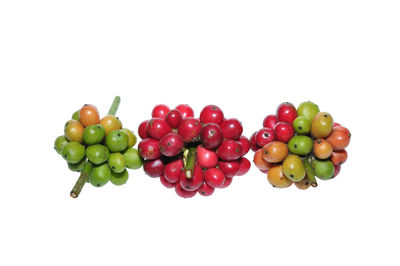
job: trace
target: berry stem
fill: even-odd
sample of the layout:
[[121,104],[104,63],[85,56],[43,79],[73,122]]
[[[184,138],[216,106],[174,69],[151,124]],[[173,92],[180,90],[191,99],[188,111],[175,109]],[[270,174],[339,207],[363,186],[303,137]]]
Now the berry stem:
[[304,162],[305,167],[306,171],[307,177],[309,180],[312,187],[317,187],[318,185],[318,184],[315,177],[314,171],[311,165],[308,160],[309,159],[305,159]]
[[86,183],[89,177],[90,173],[92,169],[92,165],[88,160],[85,165],[84,170],[81,172],[80,176],[76,182],[75,185],[70,193],[70,196],[73,198],[77,198],[79,195],[83,187]]
[[186,178],[192,178],[193,176],[194,168],[196,160],[196,148],[192,147],[193,148],[190,148],[184,152],[184,164],[185,174]]
[[109,110],[108,115],[116,115],[116,113],[117,111],[121,100],[119,96],[115,96],[115,97],[111,106]]

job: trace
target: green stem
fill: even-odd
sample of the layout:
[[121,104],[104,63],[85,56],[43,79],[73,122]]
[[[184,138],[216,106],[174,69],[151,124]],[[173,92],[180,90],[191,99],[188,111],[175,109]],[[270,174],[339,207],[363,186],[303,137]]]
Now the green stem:
[[184,152],[184,164],[185,174],[186,178],[192,178],[193,176],[195,163],[196,161],[196,148],[192,147],[193,148],[190,148]]
[[109,110],[108,115],[116,115],[116,113],[117,111],[121,100],[119,96],[116,96],[114,99],[112,104]]
[[90,173],[92,169],[92,165],[88,160],[85,165],[84,170],[81,172],[80,176],[76,182],[75,185],[70,193],[70,196],[73,198],[77,198],[79,195],[83,187],[86,183],[89,177]]
[[309,159],[305,159],[304,162],[305,167],[307,175],[308,178],[312,187],[317,187],[318,185],[318,184],[315,177],[314,170],[308,160]]

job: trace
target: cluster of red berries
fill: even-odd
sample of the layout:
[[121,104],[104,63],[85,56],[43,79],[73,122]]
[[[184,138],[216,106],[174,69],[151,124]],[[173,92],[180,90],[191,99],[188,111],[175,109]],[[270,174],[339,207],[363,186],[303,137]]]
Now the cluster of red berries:
[[177,194],[182,197],[187,198],[193,197],[197,193],[204,196],[210,196],[216,188],[224,188],[230,185],[234,176],[241,176],[248,172],[251,165],[250,161],[243,157],[250,150],[250,141],[242,135],[243,127],[237,119],[226,119],[221,109],[214,105],[209,105],[203,108],[199,118],[194,118],[193,109],[187,105],[179,105],[174,109],[170,110],[168,106],[162,104],[154,107],[152,114],[152,119],[142,122],[139,126],[138,132],[142,140],[139,144],[139,152],[144,161],[144,170],[147,175],[155,178],[159,177],[162,184],[168,188],[174,187]]

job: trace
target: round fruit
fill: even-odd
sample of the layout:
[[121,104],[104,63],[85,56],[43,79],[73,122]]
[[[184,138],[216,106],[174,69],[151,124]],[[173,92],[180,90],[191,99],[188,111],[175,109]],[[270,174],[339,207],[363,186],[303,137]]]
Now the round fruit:
[[111,171],[109,167],[105,162],[104,164],[97,166],[93,167],[90,177],[90,182],[93,186],[97,187],[101,187],[105,185],[110,180],[111,176]]
[[288,144],[289,150],[291,153],[303,156],[311,153],[313,149],[313,142],[311,138],[307,136],[298,135],[293,137],[292,137]]
[[263,157],[263,153],[264,153],[263,149],[260,149],[255,152],[253,161],[256,166],[258,169],[263,171],[268,170],[272,167],[273,167],[273,164],[266,161]]
[[140,156],[139,151],[133,148],[129,148],[123,152],[124,160],[125,158],[126,167],[130,169],[138,169],[143,166],[143,161],[141,157]]
[[330,143],[324,139],[317,139],[314,143],[313,148],[313,152],[316,158],[317,157],[319,159],[326,159],[330,157],[332,155],[333,149]]
[[126,169],[120,173],[111,172],[111,176],[110,180],[113,184],[118,186],[126,184],[127,181],[129,177],[129,174],[127,170]]
[[101,119],[99,123],[103,126],[105,130],[105,134],[108,135],[110,132],[121,129],[122,128],[122,124],[118,117],[116,117],[112,115],[107,115]]
[[274,139],[286,143],[294,136],[294,129],[292,125],[285,122],[280,122],[275,126],[274,131]]
[[163,174],[164,170],[164,163],[159,159],[155,159],[157,160],[149,160],[144,162],[143,168],[145,173],[149,176],[154,178],[159,177]]
[[138,146],[138,150],[140,154],[141,157],[147,160],[151,160],[159,158],[161,155],[161,153],[159,149],[159,145],[158,141],[155,140],[150,138],[145,138],[140,142]]
[[192,141],[199,137],[202,127],[200,123],[200,122],[193,118],[189,117],[188,118],[184,118],[178,127],[178,132],[182,137],[184,142],[187,143]]
[[297,116],[297,112],[295,106],[292,104],[288,102],[284,102],[286,103],[283,103],[278,106],[276,114],[278,123],[279,122],[285,122],[291,124],[292,124],[294,120]]
[[334,165],[335,169],[334,177],[335,177],[339,174],[341,169],[341,165]]
[[344,127],[340,126],[338,126],[334,128],[331,134],[327,139],[327,140],[332,146],[334,151],[342,150],[346,148],[349,145],[350,141],[351,135],[348,129]]
[[222,186],[219,188],[225,188],[229,186],[232,182],[233,180],[233,178],[225,177],[224,182]]
[[164,176],[168,182],[173,183],[177,183],[175,182],[179,181],[182,172],[183,166],[183,161],[180,159],[173,161],[165,165],[164,170]]
[[217,154],[213,151],[199,145],[197,148],[196,161],[197,159],[197,165],[203,168],[211,168],[216,167],[218,162],[218,158]]
[[283,162],[283,171],[286,177],[290,179],[290,180],[294,182],[297,182],[302,181],[306,174],[304,164],[299,156],[295,155],[288,155],[286,159]]
[[85,147],[81,144],[80,143],[75,141],[70,141],[72,142],[67,143],[62,150],[62,156],[68,163],[72,163],[73,164],[78,163],[84,158],[85,154]]
[[160,177],[160,181],[166,188],[170,188],[174,187],[174,183],[170,183],[168,180],[167,181],[163,175],[161,176]]
[[218,164],[218,169],[219,169],[223,172],[224,176],[229,178],[233,177],[238,173],[240,166],[240,164],[238,160],[229,162],[225,161],[219,161]]
[[86,104],[80,109],[79,116],[79,120],[84,127],[86,127],[92,125],[98,124],[100,120],[99,113],[96,107],[92,105],[88,104]]
[[147,135],[152,138],[158,140],[159,140],[164,136],[169,133],[173,131],[166,121],[160,118],[154,118],[150,120],[149,121],[147,125]]
[[298,116],[293,122],[293,126],[296,133],[298,134],[305,135],[309,133],[311,129],[311,120],[309,120],[303,116]]
[[167,114],[166,119],[167,123],[171,126],[170,127],[175,129],[178,128],[179,125],[182,119],[182,115],[179,110],[173,109]]
[[345,150],[342,150],[338,151],[334,151],[331,156],[331,160],[334,165],[340,165],[346,162],[348,157],[347,151]]
[[105,130],[103,126],[99,124],[95,125],[90,125],[85,128],[83,132],[83,140],[86,145],[89,145],[98,144],[102,142],[105,136]]
[[187,178],[184,171],[181,172],[180,180],[180,184],[182,188],[186,191],[195,191],[200,187],[204,180],[204,175],[203,171],[200,166],[195,166],[194,168],[194,172],[192,178]]
[[210,186],[214,188],[218,188],[222,187],[225,178],[224,174],[220,169],[216,168],[209,168],[205,173],[205,182]]
[[263,127],[270,128],[270,129],[274,129],[274,128],[278,122],[277,119],[276,115],[268,115],[263,121]]
[[121,129],[124,131],[128,134],[128,148],[129,148],[133,147],[136,143],[137,142],[137,138],[134,133],[130,130],[126,128]]
[[304,190],[308,189],[311,185],[311,183],[307,177],[304,178],[304,179],[298,182],[294,183],[296,186],[298,188],[302,190]]
[[293,182],[285,176],[283,170],[283,166],[281,165],[277,165],[279,166],[275,166],[270,169],[269,170],[267,176],[269,182],[273,187],[282,188],[286,188],[290,186]]
[[239,139],[238,142],[241,144],[242,148],[242,156],[246,154],[247,154],[250,149],[250,143],[249,139],[242,135]]
[[86,148],[86,156],[89,160],[91,162],[94,164],[101,164],[105,162],[109,159],[109,151],[106,146],[99,144],[95,144],[97,145],[92,145]]
[[209,123],[205,125],[204,125],[200,133],[200,138],[202,142],[203,145],[207,148],[211,149],[216,148],[222,143],[223,139],[222,131],[219,125],[218,125],[214,123]]
[[256,142],[258,146],[262,147],[271,142],[274,141],[274,130],[270,128],[261,128],[257,133],[255,137]]
[[332,116],[328,113],[324,112],[319,112],[321,113],[316,114],[313,120],[312,119],[311,129],[311,133],[314,138],[325,138],[329,136],[331,134],[333,126],[333,120]]
[[65,137],[64,135],[62,136],[57,137],[54,143],[54,148],[57,152],[57,153],[61,154],[62,152],[62,150],[68,142],[68,141]]
[[143,121],[139,126],[138,129],[138,133],[141,139],[143,139],[148,138],[147,131],[147,125],[149,120],[145,120],[147,121]]
[[315,173],[315,175],[319,178],[323,180],[327,180],[333,178],[333,177],[335,173],[335,168],[333,164],[330,160],[318,160],[316,159],[312,161],[312,165],[314,169]]
[[288,153],[288,148],[286,144],[282,142],[278,141],[273,141],[264,146],[262,150],[262,156],[264,160],[270,163],[277,163],[281,162],[287,157]]
[[176,182],[178,183],[175,183],[175,191],[177,195],[183,198],[191,198],[195,196],[197,192],[198,191],[187,191],[182,188],[180,184],[180,182]]
[[222,122],[220,126],[222,131],[223,137],[227,139],[236,140],[238,140],[242,134],[243,130],[243,128],[240,122],[236,119],[232,118],[233,119],[227,119]]
[[76,120],[70,120],[65,124],[64,131],[65,137],[66,137],[68,141],[75,141],[81,143],[82,141],[82,139],[84,128],[80,122]]
[[199,188],[197,192],[201,195],[204,196],[208,196],[212,195],[215,190],[215,189],[207,184],[208,183],[203,182],[203,183]]
[[117,152],[119,153],[111,153],[109,157],[108,164],[112,171],[116,173],[122,173],[125,169],[126,165],[124,156],[121,153]]
[[79,162],[75,164],[69,163],[68,162],[68,167],[71,171],[75,171],[78,172],[83,171],[83,170],[85,167],[86,163],[86,159],[85,158],[83,159]]
[[163,136],[159,142],[159,146],[160,152],[164,155],[168,157],[172,157],[175,156],[180,153],[183,147],[184,143],[182,138],[179,134],[175,133],[169,133],[164,136]]
[[205,107],[204,107],[200,114],[200,122],[204,124],[211,123],[221,124],[224,119],[224,115],[222,111],[218,106],[213,105],[209,105]]
[[106,146],[108,147],[111,152],[120,152],[124,150],[128,147],[129,142],[129,138],[127,133],[123,130],[116,130],[111,132],[106,136],[105,141]]
[[167,115],[170,111],[169,107],[167,105],[161,104],[155,106],[152,112],[152,117],[154,118],[158,118],[165,119]]
[[218,156],[221,160],[230,161],[236,160],[240,158],[241,157],[243,152],[241,144],[233,140],[224,140],[221,144],[216,151],[216,152]]
[[236,175],[238,176],[242,176],[246,174],[249,170],[251,166],[251,165],[250,161],[246,158],[243,157],[239,159],[239,169]]
[[315,104],[310,101],[306,102],[301,103],[297,109],[297,112],[298,116],[301,116],[307,119],[311,122],[316,114],[320,112],[318,105]]
[[262,147],[258,146],[258,145],[256,141],[256,136],[258,131],[254,133],[253,133],[250,138],[250,146],[251,150],[255,152],[256,151],[260,149]]
[[175,109],[179,110],[182,116],[182,119],[189,117],[194,117],[194,113],[192,108],[189,105],[183,104],[179,105],[175,108]]
[[74,112],[71,119],[76,120],[80,121],[79,120],[79,116],[80,110],[78,110]]

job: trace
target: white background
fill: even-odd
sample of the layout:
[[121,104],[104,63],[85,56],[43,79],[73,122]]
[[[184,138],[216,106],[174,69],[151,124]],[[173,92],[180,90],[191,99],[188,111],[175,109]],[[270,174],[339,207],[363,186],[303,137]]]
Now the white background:
[[[23,1],[12,0],[0,2],[0,82],[1,98],[0,163],[1,167],[0,204],[0,265],[350,265],[399,265],[398,251],[400,234],[399,203],[400,178],[399,171],[399,114],[398,99],[400,64],[399,1],[231,1]],[[149,118],[154,104],[165,103],[173,107],[181,102],[191,104],[198,115],[204,104],[218,104],[228,117],[236,117],[242,121],[247,136],[261,127],[262,119],[284,101],[298,103],[310,99],[352,131],[348,160],[337,179],[321,182],[318,188],[300,191],[293,187],[282,190],[272,188],[263,174],[253,167],[247,176],[235,178],[231,186],[207,198],[198,196],[184,201],[157,180],[145,176],[142,170],[130,171],[131,176],[126,186],[118,187],[109,184],[103,188],[85,187],[79,199],[70,199],[69,193],[77,177],[53,149],[54,138],[63,133],[63,125],[73,112],[86,103],[95,104],[104,116],[115,94],[123,98],[118,113],[124,125],[136,131],[141,121]]]

